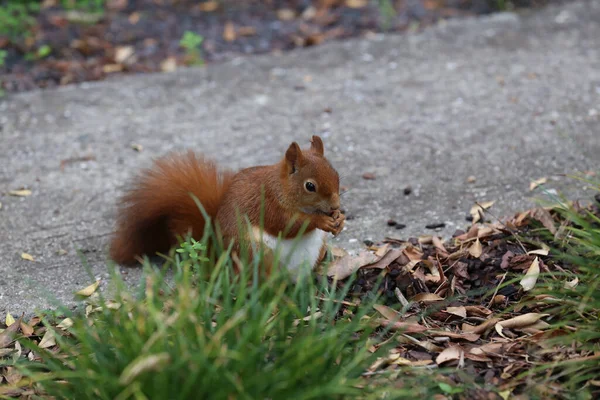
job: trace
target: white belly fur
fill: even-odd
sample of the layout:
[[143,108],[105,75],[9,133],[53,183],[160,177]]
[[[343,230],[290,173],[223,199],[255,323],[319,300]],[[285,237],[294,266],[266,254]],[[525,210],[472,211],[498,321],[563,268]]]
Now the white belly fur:
[[313,268],[318,260],[327,232],[317,229],[298,238],[277,240],[279,239],[265,232],[262,233],[262,242],[275,253],[279,250],[279,259],[284,266],[285,264],[290,272],[297,272],[299,267],[306,263],[309,268]]

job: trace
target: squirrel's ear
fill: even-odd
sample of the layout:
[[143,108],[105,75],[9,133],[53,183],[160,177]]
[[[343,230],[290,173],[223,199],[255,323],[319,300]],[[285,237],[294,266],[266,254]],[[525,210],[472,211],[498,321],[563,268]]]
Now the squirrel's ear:
[[293,142],[289,147],[285,155],[286,162],[288,173],[291,174],[295,172],[298,168],[302,158],[302,152],[297,142]]
[[321,155],[322,157],[324,154],[324,146],[322,140],[319,136],[313,135],[311,139],[311,150]]

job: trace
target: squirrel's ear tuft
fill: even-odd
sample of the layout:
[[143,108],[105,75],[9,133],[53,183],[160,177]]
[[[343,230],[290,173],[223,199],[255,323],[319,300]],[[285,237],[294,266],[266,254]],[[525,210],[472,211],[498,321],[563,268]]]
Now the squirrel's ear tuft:
[[298,168],[302,158],[302,152],[297,142],[293,142],[289,147],[285,155],[286,162],[288,173],[291,174],[295,172]]
[[311,139],[311,150],[322,156],[324,155],[324,146],[322,140],[319,136],[313,135]]

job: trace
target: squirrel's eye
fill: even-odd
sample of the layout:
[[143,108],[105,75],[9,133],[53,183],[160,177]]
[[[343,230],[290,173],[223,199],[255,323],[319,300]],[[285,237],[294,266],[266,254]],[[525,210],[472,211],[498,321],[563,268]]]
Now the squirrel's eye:
[[315,185],[311,182],[306,182],[305,185],[306,190],[310,192],[315,192],[316,190],[316,189]]

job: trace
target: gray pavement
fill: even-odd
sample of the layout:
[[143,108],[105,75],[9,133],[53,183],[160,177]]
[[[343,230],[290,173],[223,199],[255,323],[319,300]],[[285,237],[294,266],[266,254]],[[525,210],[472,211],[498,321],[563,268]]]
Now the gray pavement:
[[[49,305],[49,295],[70,303],[74,291],[90,283],[76,250],[82,251],[96,277],[106,277],[107,242],[114,222],[116,200],[135,171],[150,164],[150,160],[171,150],[192,148],[209,154],[230,168],[242,167],[278,161],[292,139],[307,145],[311,134],[323,135],[327,153],[344,178],[342,183],[352,189],[343,198],[347,212],[354,217],[338,240],[340,246],[357,250],[364,239],[380,240],[387,235],[406,237],[431,232],[424,225],[443,221],[448,226],[439,233],[446,236],[466,224],[465,217],[474,201],[496,200],[492,211],[500,217],[531,206],[537,193],[528,191],[529,181],[548,176],[547,190],[566,193],[570,198],[590,198],[593,192],[583,183],[560,175],[599,169],[600,139],[600,1],[581,1],[525,14],[504,14],[447,22],[415,34],[372,36],[284,54],[242,58],[208,68],[181,70],[171,74],[130,76],[53,90],[32,92],[4,98],[0,103],[0,311],[18,314]],[[33,191],[29,197],[10,197],[6,192],[24,187]],[[140,268],[124,269],[129,282],[137,282]],[[402,231],[385,226],[389,217],[408,226]],[[91,156],[94,160],[69,162],[61,168],[61,161]],[[375,173],[377,180],[361,179],[365,172]],[[35,262],[21,259],[22,251],[33,255]],[[414,189],[409,196],[402,194],[406,185]],[[144,146],[141,152],[133,151],[132,143]],[[475,183],[467,183],[468,176],[476,176]]]

